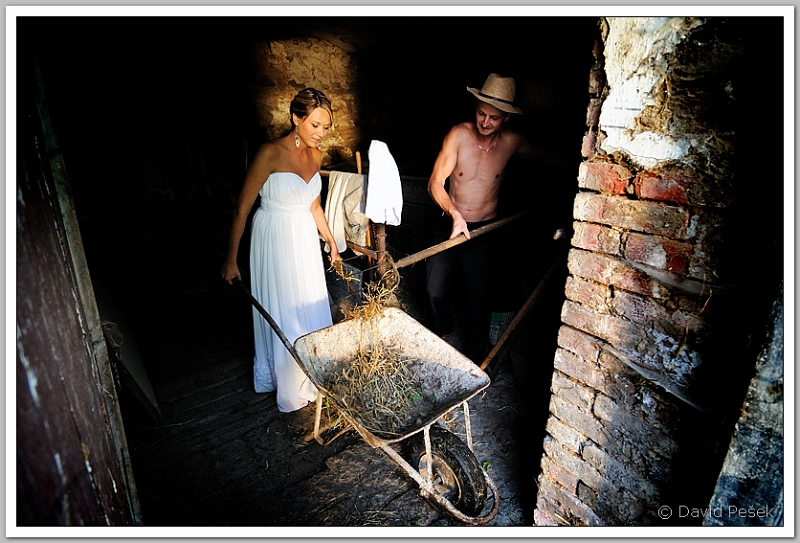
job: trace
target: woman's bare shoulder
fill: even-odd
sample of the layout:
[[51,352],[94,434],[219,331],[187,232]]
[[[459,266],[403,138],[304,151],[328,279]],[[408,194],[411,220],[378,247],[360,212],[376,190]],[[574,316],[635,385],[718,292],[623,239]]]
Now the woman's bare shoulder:
[[257,154],[277,155],[281,153],[283,149],[282,138],[268,141],[262,143],[257,150]]
[[317,149],[313,149],[312,152],[312,156],[314,160],[314,162],[318,170],[320,169],[322,164],[323,154],[321,150]]

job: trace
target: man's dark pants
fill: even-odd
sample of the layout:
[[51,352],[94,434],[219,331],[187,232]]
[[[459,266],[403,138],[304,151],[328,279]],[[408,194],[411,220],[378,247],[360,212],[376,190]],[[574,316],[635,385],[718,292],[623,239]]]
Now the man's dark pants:
[[[488,350],[491,315],[491,301],[489,295],[489,275],[492,258],[492,234],[483,234],[428,258],[426,262],[427,288],[433,319],[433,331],[441,336],[451,332],[454,328],[452,302],[459,311],[458,318],[463,328],[464,354],[475,362],[480,363]],[[439,243],[448,239],[451,233],[452,223],[450,217],[445,215],[437,224],[434,230],[434,243]],[[458,271],[462,272],[465,289],[461,296],[455,296],[454,289],[458,283]],[[470,232],[493,221],[492,220],[467,224]]]

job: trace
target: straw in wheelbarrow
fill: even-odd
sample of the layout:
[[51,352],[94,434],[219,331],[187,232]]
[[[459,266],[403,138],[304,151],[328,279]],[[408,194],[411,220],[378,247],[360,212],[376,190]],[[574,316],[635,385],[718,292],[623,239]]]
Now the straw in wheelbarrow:
[[[356,357],[349,365],[345,365],[330,381],[330,392],[343,403],[342,407],[365,428],[376,435],[397,436],[412,423],[417,421],[415,414],[426,400],[421,393],[421,384],[415,373],[408,366],[417,359],[405,355],[396,347],[385,345],[383,341],[371,342],[369,346],[364,346],[363,338]],[[386,271],[376,284],[366,284],[363,302],[345,313],[345,320],[360,319],[368,327],[388,304],[392,295],[399,285],[399,275],[388,253],[384,253],[381,261]],[[346,272],[334,263],[333,268],[342,278],[347,279]],[[373,331],[374,337],[378,337],[378,333]]]
[[378,342],[368,349],[361,348],[356,359],[349,365],[344,366],[341,371],[331,379],[330,392],[341,401],[343,409],[366,429],[376,435],[393,436],[401,435],[402,431],[415,421],[414,406],[419,407],[425,400],[421,393],[421,384],[408,365],[416,359],[402,355],[400,350],[390,347]]

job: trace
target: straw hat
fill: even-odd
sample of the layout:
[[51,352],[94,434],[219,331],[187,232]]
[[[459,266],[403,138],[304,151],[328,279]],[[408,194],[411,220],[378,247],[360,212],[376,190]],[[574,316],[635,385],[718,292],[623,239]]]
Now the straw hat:
[[467,86],[467,90],[480,100],[494,106],[503,111],[511,113],[523,114],[522,110],[512,105],[515,95],[515,82],[513,78],[505,78],[493,73],[487,77],[483,87],[479,90]]

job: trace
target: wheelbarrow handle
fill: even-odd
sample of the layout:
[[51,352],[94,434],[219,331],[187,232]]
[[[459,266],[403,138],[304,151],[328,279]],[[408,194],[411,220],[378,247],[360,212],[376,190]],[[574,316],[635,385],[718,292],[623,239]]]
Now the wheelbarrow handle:
[[275,332],[278,337],[302,368],[305,368],[297,353],[293,345],[284,334],[274,319],[269,314],[252,294],[245,286],[238,277],[234,277],[233,281],[242,291],[256,309],[264,318]]

